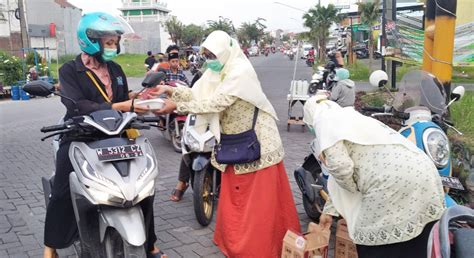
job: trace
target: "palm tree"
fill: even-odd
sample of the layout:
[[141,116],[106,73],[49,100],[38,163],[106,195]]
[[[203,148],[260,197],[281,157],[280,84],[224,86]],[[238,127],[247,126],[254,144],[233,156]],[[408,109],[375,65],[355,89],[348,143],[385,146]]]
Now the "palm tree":
[[369,37],[368,41],[369,57],[369,67],[371,67],[371,63],[373,58],[373,33],[372,28],[375,23],[379,20],[379,12],[380,0],[375,0],[372,2],[358,3],[358,7],[361,18],[361,23],[367,25],[369,28]]
[[235,29],[232,20],[219,16],[219,20],[217,21],[208,20],[207,22],[209,33],[215,30],[220,30],[224,31],[230,35],[232,35],[235,33]]
[[181,41],[183,36],[184,26],[176,17],[177,16],[170,16],[172,17],[165,22],[165,26],[167,30],[170,35],[172,42],[173,42],[178,45],[180,45]]
[[322,6],[318,4],[314,7],[308,10],[308,12],[303,16],[304,22],[304,26],[310,28],[310,32],[313,37],[317,38],[317,42],[320,48],[319,57],[323,62],[326,55],[326,44],[327,38],[329,34],[329,29],[332,24],[337,21],[337,10],[333,4],[330,4],[326,7]]

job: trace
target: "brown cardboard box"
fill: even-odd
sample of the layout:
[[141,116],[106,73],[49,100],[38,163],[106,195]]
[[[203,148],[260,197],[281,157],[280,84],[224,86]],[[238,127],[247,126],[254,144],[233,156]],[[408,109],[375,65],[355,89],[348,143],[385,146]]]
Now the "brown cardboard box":
[[308,226],[308,232],[302,235],[294,232],[290,230],[288,230],[283,240],[282,254],[281,258],[327,258],[327,252],[328,248],[330,234],[330,230],[322,228],[317,224],[310,222]]
[[335,258],[357,258],[357,252],[355,244],[354,244],[349,236],[349,235],[346,222],[344,219],[340,219],[337,223],[336,235],[335,254]]

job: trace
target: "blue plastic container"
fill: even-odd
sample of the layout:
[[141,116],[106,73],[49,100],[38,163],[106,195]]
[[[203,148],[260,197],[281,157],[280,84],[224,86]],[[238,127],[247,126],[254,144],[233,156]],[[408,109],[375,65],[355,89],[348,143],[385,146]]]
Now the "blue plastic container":
[[11,99],[14,100],[20,100],[20,87],[17,85],[12,85],[11,88]]
[[22,87],[20,87],[20,94],[21,100],[29,100],[30,98],[29,94],[22,89]]

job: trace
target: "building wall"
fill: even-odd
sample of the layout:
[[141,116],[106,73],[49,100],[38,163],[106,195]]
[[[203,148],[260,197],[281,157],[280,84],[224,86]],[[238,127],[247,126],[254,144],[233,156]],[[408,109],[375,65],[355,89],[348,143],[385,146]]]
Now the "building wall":
[[13,54],[17,54],[17,50],[21,49],[20,21],[15,18],[13,11],[18,7],[18,0],[0,0],[0,50],[9,52]]
[[[68,54],[76,54],[80,52],[77,39],[76,32],[77,25],[81,17],[82,9],[68,7],[66,8],[62,7],[53,0],[25,0],[27,20],[28,24],[48,25],[51,23],[56,23],[56,38],[47,38],[47,42],[57,42],[54,46],[56,53],[56,48],[58,53],[51,54],[55,59],[58,55],[60,56]],[[32,36],[30,42],[31,47],[43,47],[43,40],[34,39]]]

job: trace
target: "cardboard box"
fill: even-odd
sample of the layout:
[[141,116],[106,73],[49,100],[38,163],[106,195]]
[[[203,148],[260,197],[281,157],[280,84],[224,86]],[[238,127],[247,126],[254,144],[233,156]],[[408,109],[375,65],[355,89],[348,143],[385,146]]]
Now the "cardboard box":
[[307,232],[302,235],[294,232],[290,230],[288,230],[283,240],[282,254],[281,257],[284,258],[327,258],[328,249],[330,234],[330,230],[321,228],[319,225],[310,221]]
[[344,219],[340,219],[337,223],[336,235],[335,254],[335,258],[357,258],[358,256],[356,247],[349,236],[349,235],[346,222]]

